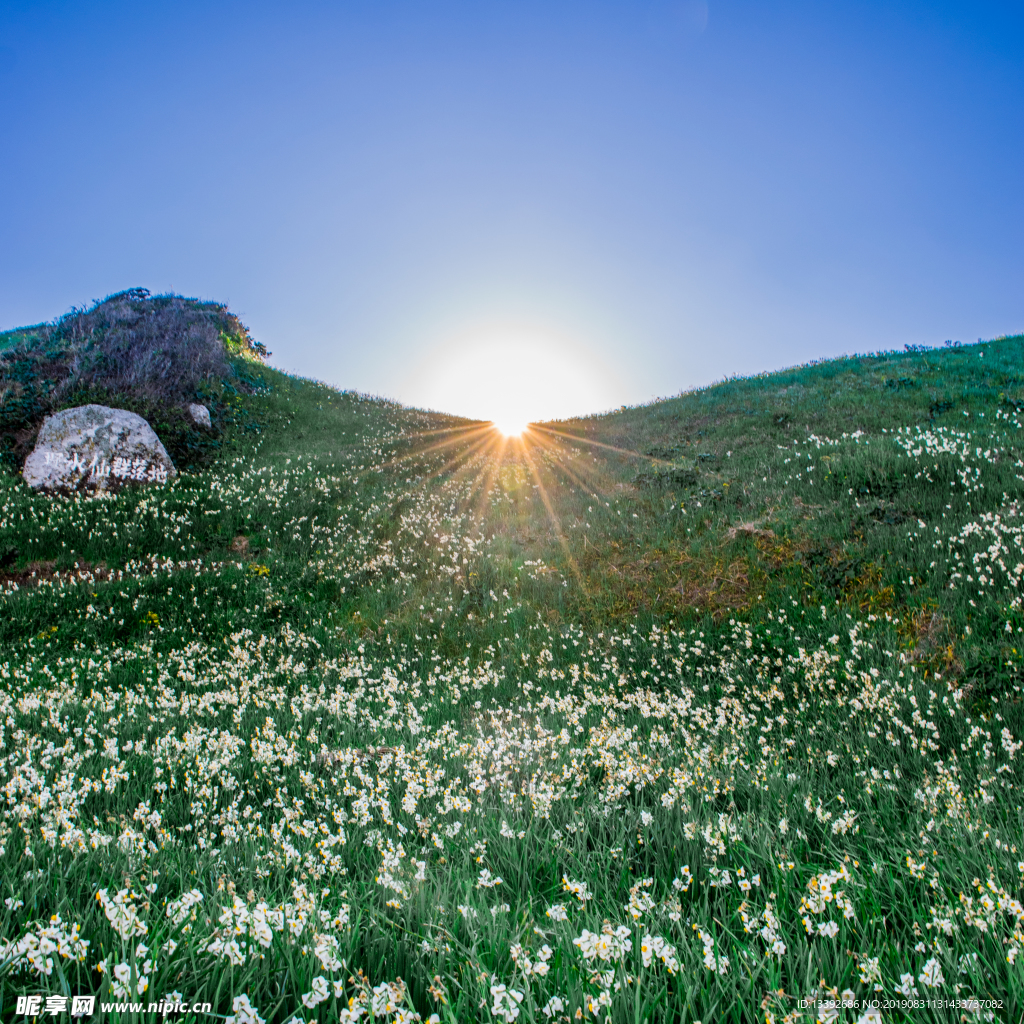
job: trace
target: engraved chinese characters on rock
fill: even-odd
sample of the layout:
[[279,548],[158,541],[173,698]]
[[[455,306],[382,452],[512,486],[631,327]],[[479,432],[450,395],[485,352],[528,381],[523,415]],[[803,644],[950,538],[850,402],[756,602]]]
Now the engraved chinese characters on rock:
[[112,489],[128,484],[163,483],[177,474],[172,462],[154,431],[143,418],[133,413],[97,405],[90,405],[62,411],[46,419],[40,431],[36,446],[26,461],[23,476],[32,489],[45,490]]
[[165,483],[169,476],[168,467],[140,458],[115,457],[112,462],[95,454],[88,462],[76,453],[69,459],[63,459],[55,452],[44,452],[44,463],[48,466],[57,467],[62,473],[86,478],[87,482],[93,484],[110,477],[118,480],[155,483]]

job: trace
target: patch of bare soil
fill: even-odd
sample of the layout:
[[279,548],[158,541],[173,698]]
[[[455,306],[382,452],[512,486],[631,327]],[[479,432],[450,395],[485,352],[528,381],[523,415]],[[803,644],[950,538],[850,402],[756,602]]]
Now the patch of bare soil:
[[8,585],[15,584],[20,588],[36,586],[42,581],[57,578],[75,578],[85,580],[106,580],[110,575],[110,571],[104,562],[94,565],[83,560],[77,562],[70,569],[58,570],[56,561],[35,561],[28,563],[23,569],[0,569],[0,585]]
[[716,613],[743,608],[750,604],[752,588],[752,571],[747,559],[740,557],[729,560],[716,559],[709,563],[689,561],[685,564],[683,575],[673,589],[685,605],[709,610]]
[[734,540],[739,536],[760,538],[760,539],[772,541],[776,539],[776,534],[770,529],[766,529],[761,526],[763,520],[755,520],[757,521],[745,522],[729,527],[726,532],[726,536],[728,540]]

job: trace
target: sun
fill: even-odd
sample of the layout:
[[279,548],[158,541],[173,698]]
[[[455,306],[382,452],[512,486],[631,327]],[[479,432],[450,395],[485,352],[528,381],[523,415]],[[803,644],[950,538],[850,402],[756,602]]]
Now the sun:
[[530,430],[530,424],[578,415],[611,406],[614,389],[611,378],[591,349],[553,334],[525,329],[473,329],[427,352],[418,367],[410,368],[409,389],[405,397],[413,404],[493,424],[493,428],[509,439]]
[[503,416],[492,421],[494,427],[503,434],[506,438],[519,437],[528,429],[529,423],[524,419],[515,417]]

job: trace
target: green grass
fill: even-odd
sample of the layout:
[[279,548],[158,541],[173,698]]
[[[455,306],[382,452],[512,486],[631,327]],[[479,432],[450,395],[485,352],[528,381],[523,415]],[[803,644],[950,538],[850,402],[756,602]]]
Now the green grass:
[[34,496],[14,475],[0,477],[0,676],[0,882],[6,957],[0,970],[0,1015],[10,1020],[18,995],[87,993],[125,1005],[111,985],[146,983],[141,1010],[107,1010],[109,1020],[163,1020],[148,1004],[176,994],[243,1022],[250,1004],[266,1022],[437,1014],[442,1021],[584,1019],[623,1021],[816,1020],[800,1003],[854,994],[836,1019],[856,1021],[876,997],[883,1020],[960,1021],[951,1000],[992,1000],[993,1019],[1017,1021],[1024,1010],[1021,807],[1022,439],[1024,336],[974,346],[843,359],[725,383],[612,415],[541,425],[516,443],[476,425],[265,371],[261,393],[236,396],[216,464],[159,487],[99,498]]

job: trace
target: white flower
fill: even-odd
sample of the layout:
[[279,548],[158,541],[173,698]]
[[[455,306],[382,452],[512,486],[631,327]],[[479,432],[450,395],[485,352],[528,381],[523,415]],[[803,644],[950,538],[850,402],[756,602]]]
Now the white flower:
[[860,961],[858,965],[860,975],[860,979],[863,984],[880,981],[881,975],[878,956],[873,958],[865,958]]
[[871,1007],[864,1012],[857,1020],[857,1024],[883,1024],[883,1019],[878,1009]]
[[707,969],[723,975],[728,972],[729,964],[729,958],[724,955],[715,953],[715,938],[694,923],[693,928],[698,931],[704,947],[703,960]]
[[564,904],[559,903],[553,905],[546,910],[546,916],[555,921],[567,921],[567,913]]
[[493,1016],[503,1019],[507,1024],[511,1024],[520,1014],[519,1004],[524,999],[524,993],[508,988],[504,985],[497,985],[490,988],[493,1004],[491,1010]]
[[225,1024],[266,1024],[265,1020],[258,1015],[258,1009],[251,1006],[247,993],[234,998],[232,1005],[234,1013],[226,1018]]
[[404,991],[399,985],[385,982],[373,988],[370,1006],[371,1012],[375,1015],[389,1014],[396,1013],[404,999]]
[[148,930],[147,924],[139,918],[138,908],[131,902],[133,896],[128,889],[119,890],[114,897],[110,899],[107,889],[102,889],[97,892],[97,899],[101,904],[107,917],[115,931],[125,940],[147,934]]
[[131,966],[127,963],[123,962],[116,965],[113,969],[113,973],[115,980],[112,986],[115,994],[119,998],[123,998],[128,995],[131,976]]
[[573,940],[573,944],[577,946],[586,960],[593,959],[596,955],[596,943],[598,936],[584,929],[581,935]]
[[900,985],[895,986],[895,991],[906,997],[914,996],[918,995],[918,990],[913,986],[914,978],[911,973],[903,973],[900,979]]
[[625,926],[619,926],[613,931],[610,925],[606,925],[601,933],[592,933],[585,929],[580,936],[572,941],[578,947],[585,960],[600,959],[604,961],[614,961],[622,959],[632,948],[632,941],[628,938],[631,930]]
[[564,1004],[559,996],[552,996],[542,1009],[542,1013],[549,1018],[556,1014],[564,1012]]
[[588,900],[592,899],[592,894],[587,888],[585,883],[577,880],[570,880],[567,876],[563,876],[563,885],[566,891],[573,893],[577,898],[581,904],[585,904]]
[[321,976],[317,976],[311,983],[311,989],[316,995],[319,1001],[323,1001],[329,998],[329,992],[328,983],[325,977]]
[[935,958],[931,958],[925,964],[918,978],[921,983],[929,987],[936,988],[944,984],[944,978],[940,966]]
[[819,1024],[833,1024],[839,1018],[839,1011],[836,1007],[834,1001],[828,1001],[819,1005],[817,1020]]
[[333,936],[326,934],[322,934],[317,936],[314,952],[324,968],[329,971],[341,970],[342,964],[337,955],[338,940]]

